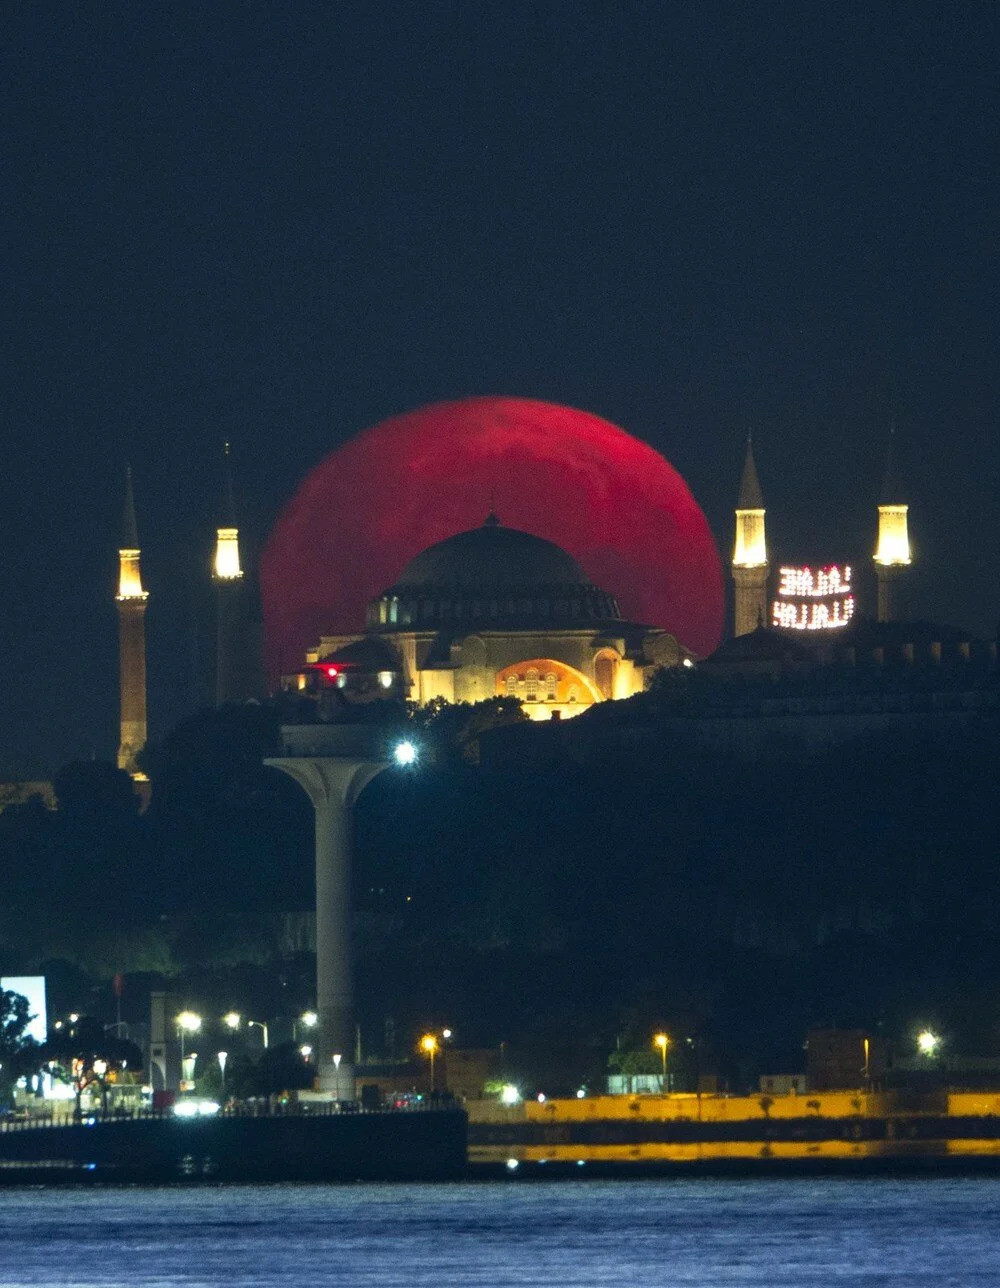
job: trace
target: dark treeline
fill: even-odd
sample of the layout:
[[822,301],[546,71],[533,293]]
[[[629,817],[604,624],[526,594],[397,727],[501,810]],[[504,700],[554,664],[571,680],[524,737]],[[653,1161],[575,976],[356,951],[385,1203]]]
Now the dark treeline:
[[[642,1048],[660,1026],[683,1039],[691,1069],[718,1071],[738,1086],[757,1074],[801,1069],[803,1036],[809,1027],[862,1026],[880,1030],[902,1050],[923,1023],[938,1026],[954,1048],[985,1055],[1000,1048],[1000,986],[997,731],[873,735],[807,754],[792,744],[775,744],[754,760],[678,746],[676,737],[644,740],[641,757],[593,744],[584,765],[568,759],[487,769],[468,762],[453,710],[435,762],[377,778],[357,806],[358,1007],[366,1051],[403,1055],[421,1027],[449,1023],[464,1046],[510,1046],[538,1080],[597,1079],[615,1046]],[[291,781],[261,765],[277,734],[277,716],[261,707],[202,715],[184,724],[148,757],[153,803],[140,815],[126,780],[108,765],[73,765],[57,777],[58,812],[30,804],[0,814],[0,848],[5,894],[0,930],[4,971],[43,969],[68,989],[89,985],[103,997],[114,972],[239,1006],[249,992],[256,1006],[289,1015],[310,1003],[312,809]]]

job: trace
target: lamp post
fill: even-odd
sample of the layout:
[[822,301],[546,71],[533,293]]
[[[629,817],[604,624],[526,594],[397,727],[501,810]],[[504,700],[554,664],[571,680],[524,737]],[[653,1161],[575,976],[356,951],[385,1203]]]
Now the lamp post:
[[101,1107],[102,1113],[107,1113],[107,1085],[105,1079],[108,1069],[108,1065],[106,1061],[102,1059],[98,1059],[93,1061],[92,1067],[99,1083],[101,1099]]
[[261,1022],[247,1019],[246,1023],[248,1028],[257,1027],[261,1029],[264,1049],[267,1050],[269,1046],[269,1037],[268,1026],[266,1022]]
[[299,1025],[307,1029],[314,1029],[318,1024],[318,1016],[315,1011],[309,1010],[302,1013],[293,1023],[293,1036],[297,1041]]
[[661,1089],[661,1093],[665,1093],[667,1089],[667,1051],[670,1040],[668,1035],[663,1032],[659,1032],[654,1035],[653,1042],[654,1047],[660,1051],[662,1062]]
[[930,1030],[922,1030],[917,1037],[917,1047],[920,1054],[931,1059],[937,1054],[941,1041],[940,1036]]
[[342,1053],[337,1052],[332,1055],[332,1061],[335,1071],[335,1095],[338,1106],[340,1099],[340,1077],[339,1073],[342,1057]]
[[221,1099],[224,1105],[226,1097],[226,1065],[228,1054],[224,1049],[217,1053],[217,1057],[220,1068],[221,1076]]
[[[243,1020],[239,1012],[231,1011],[223,1015],[223,1021],[234,1033],[238,1030]],[[263,1045],[266,1050],[269,1045],[269,1032],[267,1023],[248,1019],[246,1022],[247,1028],[258,1027],[262,1032]]]
[[185,1035],[197,1033],[200,1029],[202,1022],[201,1016],[189,1010],[185,1010],[178,1014],[175,1021],[177,1028],[180,1042],[181,1074],[182,1081],[187,1081],[185,1070]]
[[429,1057],[430,1065],[430,1087],[432,1096],[436,1091],[435,1079],[435,1057],[439,1048],[438,1039],[434,1034],[428,1033],[423,1036],[420,1041],[420,1049]]

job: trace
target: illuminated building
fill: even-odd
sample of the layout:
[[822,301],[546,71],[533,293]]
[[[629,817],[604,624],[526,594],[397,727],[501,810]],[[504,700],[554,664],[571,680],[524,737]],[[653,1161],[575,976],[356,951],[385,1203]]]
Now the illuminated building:
[[117,756],[118,767],[128,771],[134,779],[145,780],[145,775],[137,768],[136,757],[147,741],[146,692],[145,615],[148,596],[141,584],[140,553],[130,467],[127,471],[122,543],[119,549],[119,574],[117,598],[119,620],[120,706],[120,741]]
[[765,509],[753,454],[749,436],[735,515],[736,525],[732,570],[734,585],[734,632],[736,636],[746,635],[767,622],[768,559],[765,535]]
[[424,704],[437,699],[469,703],[504,695],[520,700],[532,720],[573,716],[597,702],[641,692],[649,675],[659,666],[680,666],[692,658],[669,632],[624,620],[615,597],[591,583],[577,562],[556,544],[503,525],[492,512],[481,527],[461,532],[422,551],[403,569],[395,583],[368,602],[364,634],[323,636],[300,672],[283,677],[283,688],[313,691],[334,685],[353,697],[403,697]]

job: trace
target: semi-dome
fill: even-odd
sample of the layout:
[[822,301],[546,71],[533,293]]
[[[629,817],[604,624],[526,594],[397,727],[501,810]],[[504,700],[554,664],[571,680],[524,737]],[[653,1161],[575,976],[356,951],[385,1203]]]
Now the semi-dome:
[[370,629],[427,629],[514,626],[524,629],[557,625],[586,627],[601,621],[620,621],[621,612],[615,597],[594,586],[576,560],[558,545],[518,529],[503,526],[491,512],[483,526],[459,533],[422,550],[406,567],[396,582],[368,604],[367,624]]

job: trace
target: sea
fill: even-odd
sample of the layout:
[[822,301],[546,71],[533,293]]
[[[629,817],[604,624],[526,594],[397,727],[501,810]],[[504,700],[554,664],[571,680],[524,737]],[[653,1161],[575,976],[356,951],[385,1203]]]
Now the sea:
[[59,1284],[60,1288],[199,1288],[218,1285],[362,1288],[535,1285],[553,1288],[768,1285],[772,1288],[816,1286],[1000,1286],[1000,1178],[731,1179],[706,1178],[473,1182],[418,1184],[33,1188],[0,1190],[0,1283],[6,1288]]

